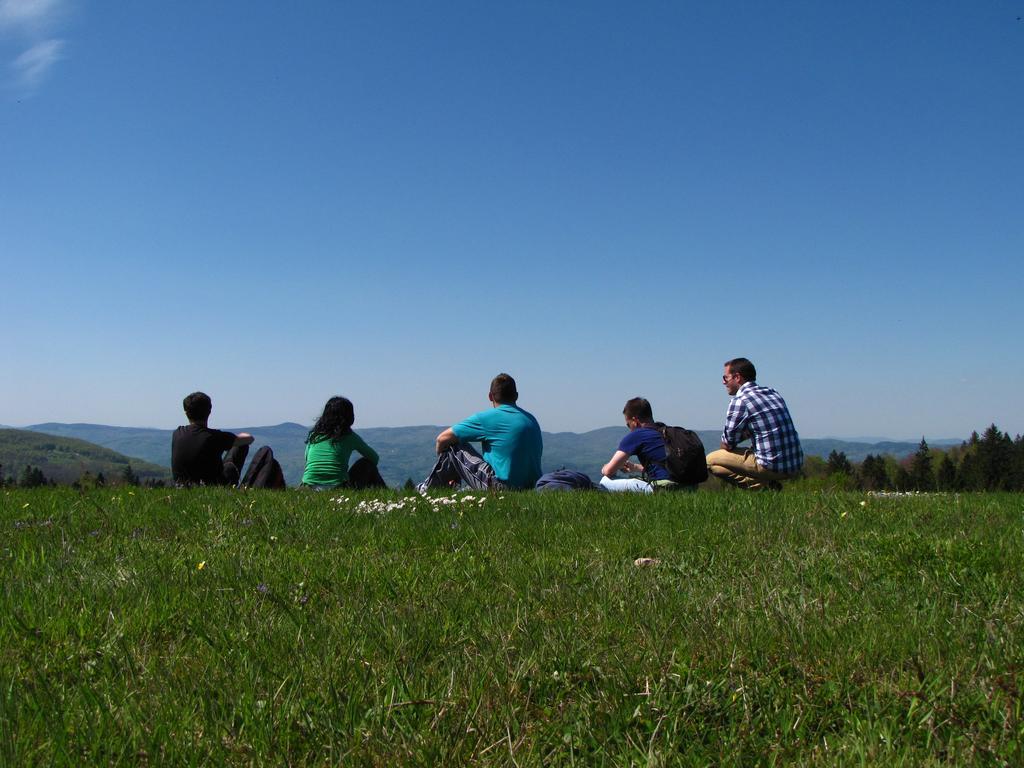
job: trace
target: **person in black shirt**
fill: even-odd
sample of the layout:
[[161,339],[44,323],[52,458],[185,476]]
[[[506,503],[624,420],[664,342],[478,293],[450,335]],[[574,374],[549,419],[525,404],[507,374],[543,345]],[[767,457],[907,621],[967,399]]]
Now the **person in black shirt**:
[[178,486],[201,485],[237,485],[253,436],[247,433],[236,434],[209,428],[207,423],[212,409],[212,403],[209,396],[201,392],[195,392],[183,398],[183,407],[190,424],[176,428],[172,436],[172,472],[174,481]]

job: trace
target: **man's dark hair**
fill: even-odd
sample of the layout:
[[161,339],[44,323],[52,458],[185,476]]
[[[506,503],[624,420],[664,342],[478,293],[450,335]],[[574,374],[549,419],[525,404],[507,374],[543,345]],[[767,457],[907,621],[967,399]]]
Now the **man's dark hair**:
[[201,422],[207,420],[212,410],[212,403],[210,398],[206,393],[196,391],[186,396],[183,400],[183,407],[186,415],[190,422]]
[[491,398],[496,402],[502,404],[515,404],[518,398],[518,394],[515,381],[512,376],[505,373],[500,373],[491,381],[489,393]]
[[650,403],[646,398],[638,397],[634,397],[626,402],[623,413],[627,418],[637,418],[643,423],[653,422],[653,411]]
[[306,440],[307,443],[318,442],[325,439],[336,440],[350,433],[354,418],[354,407],[351,401],[344,397],[334,396],[327,401],[322,413],[309,433]]
[[737,374],[746,382],[751,382],[756,381],[756,369],[754,365],[750,360],[740,357],[726,362],[725,364],[731,373]]

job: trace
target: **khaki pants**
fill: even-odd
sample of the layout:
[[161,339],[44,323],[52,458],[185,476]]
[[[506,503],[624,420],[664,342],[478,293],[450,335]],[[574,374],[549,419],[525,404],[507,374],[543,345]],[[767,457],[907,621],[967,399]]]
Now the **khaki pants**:
[[721,449],[709,453],[706,458],[709,473],[728,483],[749,490],[780,489],[781,481],[797,476],[793,474],[784,474],[765,469],[758,464],[752,450]]

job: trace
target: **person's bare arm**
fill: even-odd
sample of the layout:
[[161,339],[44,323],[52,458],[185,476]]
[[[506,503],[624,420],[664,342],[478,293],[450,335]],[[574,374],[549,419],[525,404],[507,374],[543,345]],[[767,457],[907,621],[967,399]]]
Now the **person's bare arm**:
[[442,453],[446,448],[459,442],[459,439],[451,428],[448,428],[441,433],[440,433],[436,439],[435,449],[438,454]]
[[235,443],[234,441],[233,447],[238,447],[252,444],[254,442],[254,438],[251,434],[247,433],[238,433],[235,438]]
[[627,468],[630,464],[628,460],[629,455],[619,449],[613,455],[609,461],[602,467],[601,472],[603,476],[611,478],[621,469]]

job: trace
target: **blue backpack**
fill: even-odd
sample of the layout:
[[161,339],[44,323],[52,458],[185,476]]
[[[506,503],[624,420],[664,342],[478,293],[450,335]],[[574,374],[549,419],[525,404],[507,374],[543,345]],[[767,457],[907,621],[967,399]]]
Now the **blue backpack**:
[[535,484],[535,490],[542,492],[555,491],[589,490],[601,488],[593,483],[588,476],[580,472],[566,469],[559,469],[542,475]]

